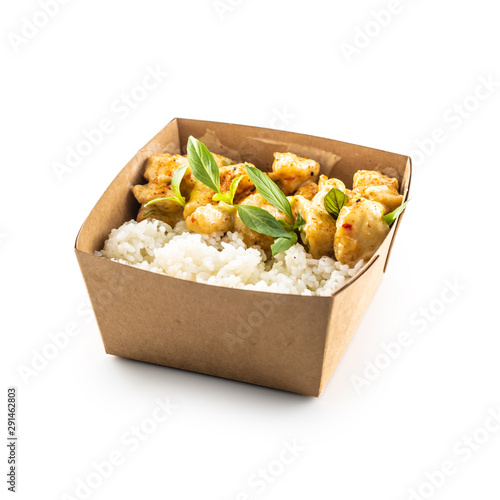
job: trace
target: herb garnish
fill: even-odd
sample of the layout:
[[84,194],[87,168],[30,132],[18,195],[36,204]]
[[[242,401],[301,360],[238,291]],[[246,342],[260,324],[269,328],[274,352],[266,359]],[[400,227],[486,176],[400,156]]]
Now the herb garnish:
[[192,136],[188,138],[187,151],[187,155],[189,164],[194,177],[216,193],[212,199],[215,201],[225,202],[229,205],[233,205],[234,197],[239,183],[243,176],[236,177],[232,181],[228,193],[222,193],[220,189],[220,177],[219,168],[213,155],[204,144]]
[[145,204],[144,207],[157,202],[170,200],[178,203],[184,207],[185,205],[185,200],[180,191],[180,185],[186,170],[189,165],[185,164],[177,169],[174,173],[171,180],[171,187],[175,195],[171,197],[160,198],[152,200]]
[[289,237],[289,233],[279,222],[274,216],[267,211],[259,207],[248,205],[237,205],[238,213],[243,223],[258,233],[267,235],[276,238],[281,238],[279,237],[287,238]]
[[391,226],[396,219],[401,213],[405,208],[409,200],[407,200],[401,205],[392,212],[389,213],[383,216],[383,218],[388,225]]
[[248,175],[262,197],[276,208],[286,215],[293,222],[293,216],[291,206],[283,191],[264,173],[253,165],[246,164],[245,167]]
[[302,230],[306,222],[299,212],[294,220],[292,209],[289,201],[285,195],[277,185],[264,173],[252,165],[246,164],[245,167],[248,175],[255,186],[259,194],[267,201],[289,218],[291,224],[282,220],[278,220],[271,214],[263,208],[246,205],[237,205],[238,214],[244,224],[251,229],[259,233],[276,238],[271,248],[273,256],[288,249],[299,241],[295,230]]
[[147,217],[156,211],[157,210],[154,209],[150,210],[142,214],[142,217],[145,218]]
[[229,191],[226,193],[221,193],[219,192],[214,195],[212,199],[215,201],[221,201],[233,206],[234,195],[235,196],[237,188],[243,176],[238,176],[232,180]]
[[324,198],[324,206],[328,213],[336,220],[342,207],[348,202],[348,197],[343,192],[336,188],[332,188]]
[[271,246],[272,254],[274,256],[279,253],[287,250],[297,243],[298,239],[296,232],[289,232],[287,237],[282,237],[276,238],[274,242]]
[[294,229],[298,229],[301,232],[306,224],[306,222],[303,218],[300,212],[298,210],[297,215],[293,228],[294,226]]

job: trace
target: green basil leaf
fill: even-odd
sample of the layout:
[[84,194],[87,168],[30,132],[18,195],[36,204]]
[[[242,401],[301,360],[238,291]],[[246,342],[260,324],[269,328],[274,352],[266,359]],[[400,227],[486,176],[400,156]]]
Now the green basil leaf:
[[297,229],[301,232],[306,224],[306,223],[299,210],[297,213],[297,216],[294,224],[293,227],[294,230]]
[[177,201],[180,205],[184,207],[185,205],[185,200],[181,194],[180,193],[175,193],[175,195],[169,199],[173,200],[171,201]]
[[237,206],[226,203],[224,200],[221,200],[219,204],[218,203],[218,208],[219,208],[229,213],[233,213],[237,210]]
[[398,216],[402,213],[406,206],[409,200],[405,202],[393,211],[383,216],[383,218],[388,225],[391,226]]
[[336,220],[342,207],[348,202],[348,197],[341,191],[336,188],[332,188],[329,192],[325,197],[324,202],[324,206],[329,214]]
[[248,205],[237,205],[238,214],[244,224],[251,229],[261,234],[264,234],[275,238],[284,237],[288,237],[289,233],[280,224],[274,216],[262,208]]
[[288,237],[282,237],[276,238],[274,243],[271,245],[272,255],[274,256],[279,253],[287,250],[291,247],[296,244],[298,240],[296,232],[290,232]]
[[233,204],[234,197],[236,193],[239,184],[243,176],[238,176],[232,180],[229,191],[230,199],[229,204]]
[[213,195],[212,200],[215,201],[223,201],[227,203],[228,203],[229,198],[228,193],[217,193]]
[[164,201],[168,199],[169,198],[157,198],[159,199],[154,199],[148,202],[144,205],[144,209],[145,208],[155,203],[160,201]]
[[146,207],[154,203],[162,201],[169,201],[167,200],[175,201],[181,205],[181,206],[185,206],[185,200],[182,195],[180,191],[180,185],[186,170],[189,165],[185,164],[177,169],[174,173],[171,180],[171,187],[174,193],[174,197],[167,197],[155,199],[150,201],[143,206]]
[[[182,195],[180,191],[180,185],[182,181],[184,175],[189,165],[185,164],[177,169],[174,173],[172,177],[171,183],[171,187],[178,198],[182,198]],[[186,203],[182,203],[183,205]]]
[[161,198],[155,199],[150,201],[144,205],[144,208],[152,204],[163,201],[174,201],[178,203],[183,206],[185,206],[185,201],[183,197],[179,194],[175,193],[175,196]]
[[215,158],[205,145],[191,135],[188,140],[187,149],[187,155],[189,164],[194,177],[199,181],[209,188],[218,193],[220,193],[220,173]]
[[229,205],[233,205],[234,197],[239,183],[244,176],[240,176],[233,179],[231,183],[229,191],[226,193],[217,193],[211,198],[215,201],[223,201]]
[[283,220],[278,220],[279,224],[288,231],[294,230],[292,225],[288,223]]
[[289,217],[292,222],[294,220],[290,203],[283,192],[281,190],[267,175],[252,165],[246,164],[245,167],[250,178],[260,195],[276,208]]

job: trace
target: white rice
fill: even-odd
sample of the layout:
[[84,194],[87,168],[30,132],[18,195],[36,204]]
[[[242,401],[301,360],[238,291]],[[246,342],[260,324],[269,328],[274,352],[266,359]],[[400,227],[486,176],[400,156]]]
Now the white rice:
[[111,231],[102,251],[95,254],[111,260],[143,269],[182,279],[234,288],[294,294],[329,296],[359,271],[363,265],[362,260],[353,268],[341,264],[331,258],[325,256],[318,260],[307,253],[302,245],[297,244],[269,260],[260,248],[255,247],[247,248],[237,232],[215,233],[208,235],[201,235],[188,231],[184,222],[180,222],[174,228],[163,222],[156,220],[145,220],[139,223],[132,220]]

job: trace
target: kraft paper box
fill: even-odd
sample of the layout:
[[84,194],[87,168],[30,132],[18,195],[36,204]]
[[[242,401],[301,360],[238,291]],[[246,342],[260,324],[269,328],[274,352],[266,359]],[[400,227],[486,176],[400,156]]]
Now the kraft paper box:
[[[407,200],[411,176],[411,160],[405,156],[318,137],[254,127],[185,119],[174,119],[142,149],[121,171],[102,196],[84,223],[78,235],[75,250],[91,301],[106,352],[118,356],[318,397],[327,383],[354,333],[382,278],[401,218],[394,225],[376,254],[358,274],[330,297],[290,295],[228,288],[191,282],[127,266],[94,255],[94,251],[101,250],[110,231],[136,216],[139,206],[131,192],[132,185],[145,183],[143,173],[147,157],[163,152],[185,154],[188,137],[193,135],[207,145],[212,152],[227,156],[237,161],[249,161],[263,170],[271,170],[274,151],[289,151],[320,162],[322,173],[335,176],[351,188],[353,174],[359,169],[378,170],[399,180],[401,192]],[[334,166],[336,154],[342,158]]]

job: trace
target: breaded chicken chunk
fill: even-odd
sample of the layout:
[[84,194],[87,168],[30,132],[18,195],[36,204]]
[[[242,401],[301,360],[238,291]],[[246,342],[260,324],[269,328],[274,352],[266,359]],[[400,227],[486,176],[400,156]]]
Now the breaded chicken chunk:
[[402,204],[403,196],[399,194],[398,185],[398,180],[387,176],[377,171],[372,171],[360,170],[355,173],[353,179],[353,186],[354,196],[360,196],[367,199],[381,203],[384,208],[384,215],[394,210]]
[[338,179],[334,178],[329,178],[325,175],[321,175],[318,182],[318,192],[312,200],[314,204],[324,206],[324,199],[329,192],[334,188],[346,193],[346,188],[343,182]]
[[318,193],[319,188],[317,183],[312,181],[308,181],[296,191],[295,190],[294,196],[299,195],[309,200],[312,200],[314,196]]
[[234,224],[235,209],[222,203],[215,204],[217,205],[209,204],[203,206],[199,206],[191,215],[186,218],[186,224],[188,229],[200,234],[210,234],[216,232],[223,232],[232,231]]
[[332,216],[327,212],[322,203],[318,204],[314,203],[314,197],[312,202],[301,195],[295,195],[292,200],[292,209],[295,217],[297,218],[299,212],[306,223],[301,232],[301,239],[306,246],[309,252],[314,258],[318,259],[325,255],[332,255],[336,224]]
[[374,254],[390,230],[389,226],[383,218],[384,207],[380,203],[362,198],[352,198],[340,211],[337,221],[337,227],[334,240],[334,249],[336,259],[342,264],[353,266],[360,260],[368,261]]
[[300,157],[290,152],[281,153],[277,152],[273,154],[275,159],[272,166],[273,173],[269,176],[274,180],[279,180],[278,184],[284,193],[288,195],[296,191],[302,185],[309,181],[316,181],[321,166],[315,161],[310,159]]

